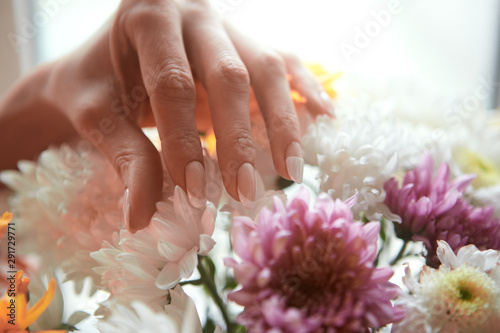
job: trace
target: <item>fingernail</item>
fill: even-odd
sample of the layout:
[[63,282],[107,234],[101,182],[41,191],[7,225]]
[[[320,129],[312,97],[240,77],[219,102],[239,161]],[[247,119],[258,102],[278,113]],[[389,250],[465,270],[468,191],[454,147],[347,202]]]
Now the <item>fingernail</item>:
[[287,171],[292,180],[299,184],[302,183],[303,178],[304,160],[302,157],[302,151],[301,147],[299,143],[294,141],[295,142],[290,143],[286,151],[286,163]]
[[126,188],[122,202],[123,214],[126,228],[131,232],[135,232],[135,229],[132,228],[130,224],[130,197],[129,190],[130,189]]
[[334,109],[331,98],[328,94],[327,92],[323,91],[320,94],[320,96],[323,101],[328,113],[332,116],[334,116]]
[[252,164],[248,163],[244,163],[239,167],[238,171],[237,180],[237,184],[238,194],[240,201],[245,207],[250,208],[255,200],[256,192],[256,181],[255,170]]
[[191,161],[185,168],[186,185],[187,193],[190,202],[194,207],[199,208],[203,207],[206,203],[205,188],[205,171],[203,165],[198,161]]

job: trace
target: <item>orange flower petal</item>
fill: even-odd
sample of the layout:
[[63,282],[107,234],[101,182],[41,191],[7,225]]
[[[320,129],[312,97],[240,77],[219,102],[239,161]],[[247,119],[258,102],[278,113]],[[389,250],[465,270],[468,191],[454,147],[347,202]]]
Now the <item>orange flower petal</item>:
[[9,223],[11,222],[12,217],[12,213],[6,211],[0,219],[0,236],[1,238],[3,234],[7,228]]
[[45,310],[49,305],[54,295],[56,286],[54,279],[51,279],[49,283],[48,288],[44,295],[33,307],[28,310],[25,320],[22,324],[26,327],[30,326]]

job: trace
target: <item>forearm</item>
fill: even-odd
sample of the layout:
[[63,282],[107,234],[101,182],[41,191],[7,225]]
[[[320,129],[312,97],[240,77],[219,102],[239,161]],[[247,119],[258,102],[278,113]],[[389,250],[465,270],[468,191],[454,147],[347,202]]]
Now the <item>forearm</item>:
[[72,126],[47,95],[46,90],[54,66],[50,64],[39,68],[16,83],[0,102],[0,152],[2,157],[0,161],[0,170],[15,168],[18,160],[25,159],[33,159],[51,144],[58,144],[77,135]]

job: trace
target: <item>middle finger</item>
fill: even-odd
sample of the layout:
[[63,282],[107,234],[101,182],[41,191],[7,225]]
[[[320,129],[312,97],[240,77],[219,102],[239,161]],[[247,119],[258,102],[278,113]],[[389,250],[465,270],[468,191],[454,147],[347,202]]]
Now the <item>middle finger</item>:
[[255,154],[255,149],[250,127],[249,110],[249,93],[250,85],[248,73],[234,46],[217,16],[211,11],[200,11],[196,9],[188,8],[183,15],[183,25],[186,50],[194,71],[204,86],[207,92],[214,132],[217,140],[217,153],[222,176],[226,189],[231,196],[240,200],[245,206],[255,199],[256,185],[254,164]]

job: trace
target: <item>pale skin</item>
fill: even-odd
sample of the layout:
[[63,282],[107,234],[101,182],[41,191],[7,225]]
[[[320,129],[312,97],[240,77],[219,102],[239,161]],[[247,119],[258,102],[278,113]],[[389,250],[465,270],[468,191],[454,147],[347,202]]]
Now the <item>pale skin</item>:
[[[113,165],[124,183],[125,190],[124,211],[129,230],[136,231],[147,226],[155,210],[155,203],[161,199],[162,183],[162,157],[174,183],[186,190],[193,205],[199,205],[204,199],[204,173],[202,148],[198,132],[213,128],[217,141],[217,156],[226,191],[235,199],[247,204],[255,199],[254,146],[250,127],[249,98],[252,89],[266,123],[275,168],[279,175],[288,179],[295,178],[286,162],[288,157],[301,158],[300,137],[297,117],[289,91],[293,88],[307,99],[306,107],[313,114],[331,113],[331,104],[324,96],[321,86],[295,56],[272,50],[243,35],[221,19],[205,0],[123,0],[112,21],[99,35],[68,56],[40,67],[16,83],[0,103],[0,170],[15,168],[19,159],[32,159],[50,144],[84,139],[92,143]],[[157,126],[161,138],[162,156],[143,133],[141,126]],[[278,118],[286,126],[272,127]]]

